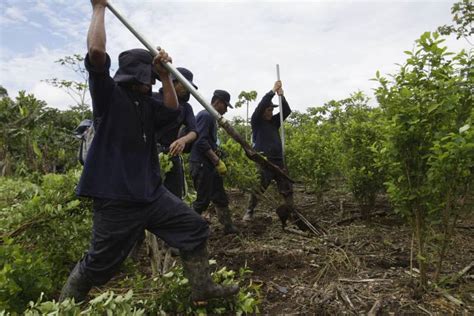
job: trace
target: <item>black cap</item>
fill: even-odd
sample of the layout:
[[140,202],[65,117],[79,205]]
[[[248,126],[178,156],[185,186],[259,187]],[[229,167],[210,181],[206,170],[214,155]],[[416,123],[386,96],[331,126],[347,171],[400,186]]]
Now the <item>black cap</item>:
[[[189,70],[183,67],[177,67],[176,69],[194,86],[194,88],[198,89],[198,88],[193,82],[193,73]],[[173,74],[171,74],[171,78],[173,81],[177,80],[176,76]]]
[[228,107],[233,108],[233,107],[230,103],[230,99],[231,97],[229,93],[227,91],[223,90],[215,90],[213,96],[225,102],[225,103]]

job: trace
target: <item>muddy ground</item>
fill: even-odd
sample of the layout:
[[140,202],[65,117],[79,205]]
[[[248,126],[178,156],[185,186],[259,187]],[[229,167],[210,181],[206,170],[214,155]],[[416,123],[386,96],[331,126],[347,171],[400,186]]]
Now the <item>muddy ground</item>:
[[[370,220],[361,220],[359,208],[349,194],[339,193],[326,194],[322,201],[318,201],[314,194],[307,193],[303,187],[295,187],[295,207],[312,222],[324,228],[328,233],[323,237],[301,231],[290,225],[290,231],[283,231],[275,210],[281,202],[273,184],[257,207],[254,220],[250,223],[241,222],[248,196],[236,190],[228,191],[235,224],[241,231],[241,235],[224,235],[212,208],[209,210],[212,234],[209,243],[210,256],[217,260],[218,267],[224,266],[236,270],[246,264],[253,272],[251,278],[253,282],[261,284],[262,304],[259,312],[270,315],[281,314],[370,314],[396,315],[403,314],[455,314],[474,315],[474,309],[474,214],[460,220],[443,269],[443,276],[454,275],[471,264],[471,269],[455,281],[444,285],[442,290],[433,289],[423,293],[418,290],[416,279],[411,276],[411,267],[416,268],[416,260],[411,260],[411,235],[409,227],[391,209],[387,200],[382,197],[378,199]],[[151,275],[150,260],[144,250],[140,260],[144,273]],[[445,298],[451,295],[457,302]],[[108,285],[113,287],[115,282]]]
[[[328,231],[324,238],[308,233],[301,234],[297,229],[284,232],[274,210],[279,204],[278,198],[274,200],[275,191],[272,187],[257,208],[255,220],[248,224],[240,221],[248,198],[238,191],[229,191],[234,220],[241,232],[239,236],[224,236],[215,216],[212,216],[212,236],[209,243],[211,256],[217,260],[219,266],[226,266],[233,269],[246,265],[253,271],[252,280],[261,284],[262,300],[261,312],[269,314],[335,314],[343,313],[354,314],[367,313],[371,310],[378,313],[389,314],[413,313],[420,314],[440,313],[445,314],[474,314],[474,268],[469,271],[455,283],[445,286],[445,292],[462,301],[462,307],[450,301],[438,289],[422,294],[417,289],[416,282],[410,274],[410,266],[416,267],[416,262],[410,261],[411,239],[410,230],[398,216],[393,213],[385,199],[380,198],[374,211],[379,215],[367,220],[358,219],[359,208],[349,195],[335,194],[318,202],[314,195],[306,193],[303,187],[298,187],[295,193],[296,206],[312,223],[317,223]],[[456,229],[456,235],[445,262],[443,272],[445,276],[459,272],[474,261],[474,222],[473,217],[461,220]]]

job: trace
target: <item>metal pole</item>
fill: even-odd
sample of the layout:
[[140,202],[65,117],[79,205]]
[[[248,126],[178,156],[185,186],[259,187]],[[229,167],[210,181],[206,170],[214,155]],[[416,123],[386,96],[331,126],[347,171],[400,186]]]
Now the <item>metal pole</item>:
[[[185,86],[185,87],[196,99],[215,119],[223,124],[228,121],[214,109],[211,105],[187,80],[171,63],[164,63],[164,67],[177,78],[178,81]],[[108,0],[107,5],[108,9],[122,22],[151,53],[154,56],[158,55],[158,50],[145,39],[145,37],[135,30],[128,22],[115,8]]]
[[[278,95],[279,102],[280,120],[280,132],[282,145],[283,165],[286,166],[285,159],[285,142],[284,123],[283,113],[282,96],[280,95]],[[277,79],[279,82],[280,78],[280,71],[279,64],[276,64]]]
[[[252,148],[235,130],[226,119],[215,110],[211,105],[187,80],[171,63],[164,63],[164,67],[175,76],[178,81],[182,83],[185,87],[196,99],[217,121],[220,126],[237,142],[242,146],[248,158],[259,164],[266,169],[276,173],[279,176],[289,180],[291,182],[295,182],[277,166],[266,159]],[[158,50],[152,45],[138,32],[131,26],[128,22],[115,8],[108,0],[107,5],[108,9],[121,21],[154,56],[158,55]]]

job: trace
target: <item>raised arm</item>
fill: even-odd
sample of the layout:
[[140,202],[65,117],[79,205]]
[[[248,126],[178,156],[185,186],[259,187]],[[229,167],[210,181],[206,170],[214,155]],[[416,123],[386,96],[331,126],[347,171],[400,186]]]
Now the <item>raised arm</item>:
[[276,81],[271,91],[270,91],[266,94],[264,96],[259,103],[257,107],[252,115],[251,120],[251,124],[253,125],[257,124],[259,120],[263,119],[262,115],[268,104],[271,103],[273,98],[278,90],[281,89],[281,81]]
[[163,93],[163,102],[165,106],[171,109],[176,110],[179,108],[179,104],[175,89],[171,79],[170,73],[168,71],[163,65],[163,63],[171,63],[172,61],[171,57],[167,54],[165,50],[159,48],[159,54],[154,58],[153,62],[155,69],[156,73],[160,76],[160,79],[162,83]]
[[284,120],[290,115],[292,111],[284,95],[282,93],[282,100],[283,118]]
[[270,103],[272,99],[275,94],[272,90],[266,94],[264,96],[259,103],[251,117],[251,124],[254,125],[258,123],[262,118],[263,120],[262,115],[268,103]]
[[87,44],[89,56],[90,61],[93,66],[98,68],[103,67],[106,63],[106,36],[104,20],[105,13],[107,2],[107,0],[91,0],[93,10],[87,38]]

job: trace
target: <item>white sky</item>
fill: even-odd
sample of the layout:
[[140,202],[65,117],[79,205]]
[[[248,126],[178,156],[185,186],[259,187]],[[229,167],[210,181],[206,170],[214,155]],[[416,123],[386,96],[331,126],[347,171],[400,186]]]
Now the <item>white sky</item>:
[[[112,2],[149,41],[166,49],[174,59],[174,66],[185,66],[194,73],[194,81],[203,96],[210,98],[214,89],[224,89],[230,91],[233,104],[241,90],[257,90],[259,99],[272,87],[276,77],[275,65],[279,62],[285,94],[292,109],[302,111],[311,106],[318,106],[332,99],[347,98],[350,93],[361,90],[371,96],[376,83],[370,80],[378,69],[383,75],[397,71],[396,63],[403,63],[406,58],[403,51],[412,49],[414,42],[424,31],[435,31],[437,26],[451,23],[450,9],[454,1],[341,1],[152,1],[116,0]],[[24,90],[47,102],[50,106],[64,109],[74,103],[65,93],[40,81],[49,78],[77,79],[72,72],[53,62],[63,56],[86,52],[86,36],[92,10],[89,1],[57,0],[0,0],[0,82],[8,91],[11,97],[16,96],[19,90]],[[112,67],[116,69],[117,56],[121,51],[142,46],[111,13],[106,12],[107,49],[114,63]],[[471,47],[464,39],[458,40],[451,38],[446,41],[451,52]],[[245,115],[245,108],[230,110],[226,116]],[[197,113],[202,107],[192,98],[191,103]]]

